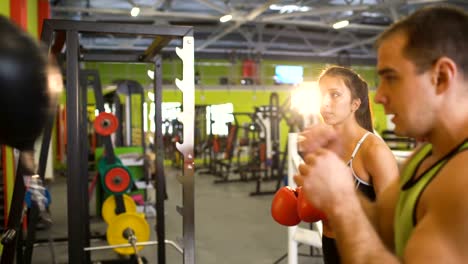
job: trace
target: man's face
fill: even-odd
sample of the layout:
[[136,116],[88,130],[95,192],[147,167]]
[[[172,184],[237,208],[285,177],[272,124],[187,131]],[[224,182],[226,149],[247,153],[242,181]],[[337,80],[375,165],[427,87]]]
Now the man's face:
[[392,121],[395,125],[395,134],[417,138],[424,137],[429,133],[432,125],[433,110],[432,103],[435,97],[430,93],[435,89],[431,89],[430,74],[429,70],[419,74],[415,64],[403,55],[403,49],[408,41],[404,32],[398,32],[387,37],[381,44],[378,50],[378,58],[377,69],[380,79],[379,84],[375,98],[375,102],[383,105],[386,114],[393,115]]

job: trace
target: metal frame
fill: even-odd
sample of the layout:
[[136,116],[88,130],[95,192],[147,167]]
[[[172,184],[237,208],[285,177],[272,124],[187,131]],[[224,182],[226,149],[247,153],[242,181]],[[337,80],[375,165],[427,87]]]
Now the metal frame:
[[[183,93],[183,101],[184,109],[182,121],[184,125],[184,143],[177,146],[184,156],[184,175],[181,179],[183,190],[183,233],[184,263],[195,263],[194,244],[194,186],[193,175],[194,171],[193,162],[193,116],[194,112],[193,31],[192,27],[141,25],[131,24],[60,20],[44,20],[42,38],[51,53],[60,53],[63,49],[63,45],[66,44],[66,87],[67,99],[66,103],[67,115],[67,152],[70,156],[76,153],[84,153],[87,148],[86,144],[80,144],[80,139],[86,138],[85,130],[86,120],[80,107],[85,99],[79,91],[79,61],[114,61],[140,63],[155,63],[154,91],[156,96],[156,108],[160,109],[162,101],[162,61],[160,52],[172,39],[179,38],[183,39],[183,49],[176,50],[183,62],[184,70],[184,81],[176,80],[176,83]],[[86,191],[87,177],[85,181],[82,175],[87,175],[87,160],[81,154],[76,158],[67,158],[67,176],[68,226],[73,228],[68,228],[69,244],[69,264],[75,264],[90,263],[90,256],[84,249],[89,246],[89,238],[85,228],[89,205],[86,201]],[[116,53],[99,54],[91,50],[82,48],[80,44],[80,36],[84,33],[89,34],[138,36],[154,37],[154,41],[143,51],[124,51]],[[155,184],[157,192],[156,202],[157,222],[156,230],[158,239],[158,263],[165,263],[164,197],[164,183],[163,152],[161,124],[161,112],[157,110],[155,115],[156,129],[156,142],[154,150],[156,154],[156,175]]]

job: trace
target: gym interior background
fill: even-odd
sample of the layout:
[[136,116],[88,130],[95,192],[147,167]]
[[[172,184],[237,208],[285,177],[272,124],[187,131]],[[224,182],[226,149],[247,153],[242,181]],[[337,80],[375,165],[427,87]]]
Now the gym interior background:
[[[14,21],[35,38],[44,40],[43,32],[54,32],[48,50],[54,50],[62,70],[66,88],[58,105],[50,136],[44,184],[47,210],[53,224],[46,224],[31,215],[31,200],[26,200],[28,209],[15,251],[16,263],[322,263],[320,246],[309,240],[297,238],[297,258],[288,258],[288,229],[275,223],[269,214],[272,195],[281,186],[288,184],[288,132],[296,132],[314,120],[318,96],[314,92],[315,82],[321,71],[329,65],[340,65],[352,68],[368,82],[375,129],[389,145],[401,162],[415,145],[415,140],[395,136],[381,106],[372,103],[378,80],[375,68],[376,56],[372,45],[378,34],[393,22],[419,8],[437,2],[448,3],[468,9],[468,2],[460,0],[439,1],[435,0],[271,0],[265,1],[221,0],[4,0],[0,2],[0,13]],[[2,198],[0,219],[4,233],[10,206],[21,206],[12,199],[17,161],[15,151],[2,145]],[[71,35],[78,38],[77,54],[68,53]],[[77,182],[81,185],[76,194],[81,197],[71,203],[72,184]],[[80,165],[80,175],[72,180],[70,164]],[[83,92],[70,94],[71,81],[75,81]],[[80,97],[76,110],[70,109],[71,95]],[[70,142],[77,142],[84,154],[70,151]],[[301,224],[303,232],[316,231],[313,225]],[[77,76],[71,75],[72,59],[76,62]],[[79,129],[79,133],[70,130],[70,124]],[[44,147],[38,140],[37,149]],[[193,80],[191,85],[183,81]]]

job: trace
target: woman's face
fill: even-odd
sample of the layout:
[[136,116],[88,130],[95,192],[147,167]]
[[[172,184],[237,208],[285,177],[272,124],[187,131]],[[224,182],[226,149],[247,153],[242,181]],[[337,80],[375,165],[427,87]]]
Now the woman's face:
[[360,104],[360,99],[352,99],[351,91],[345,84],[341,77],[333,76],[328,76],[326,75],[321,78],[319,82],[319,86],[321,94],[321,106],[320,111],[323,119],[325,123],[330,125],[334,125],[342,123],[346,120],[354,115],[354,113],[358,108]]

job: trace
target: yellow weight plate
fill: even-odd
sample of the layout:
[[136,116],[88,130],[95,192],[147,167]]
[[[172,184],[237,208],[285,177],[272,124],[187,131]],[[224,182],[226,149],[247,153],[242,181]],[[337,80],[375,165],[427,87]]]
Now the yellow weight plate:
[[[128,239],[123,236],[124,232],[127,228],[131,228],[134,232],[137,242],[145,242],[149,240],[150,236],[150,229],[148,224],[144,217],[140,214],[136,213],[126,213],[116,216],[109,224],[106,235],[108,243],[111,245],[125,244],[128,243]],[[135,253],[133,247],[123,247],[113,249],[118,253],[122,255],[130,255]],[[144,247],[142,246],[138,246],[137,249],[139,251]]]
[[[112,220],[114,218],[117,216],[115,212],[116,207],[115,196],[111,194],[104,202],[101,210],[102,216],[105,221],[105,222],[109,224]],[[130,196],[124,194],[123,196],[123,200],[125,208],[125,211],[128,212],[133,213],[137,211],[136,203],[134,201]]]

